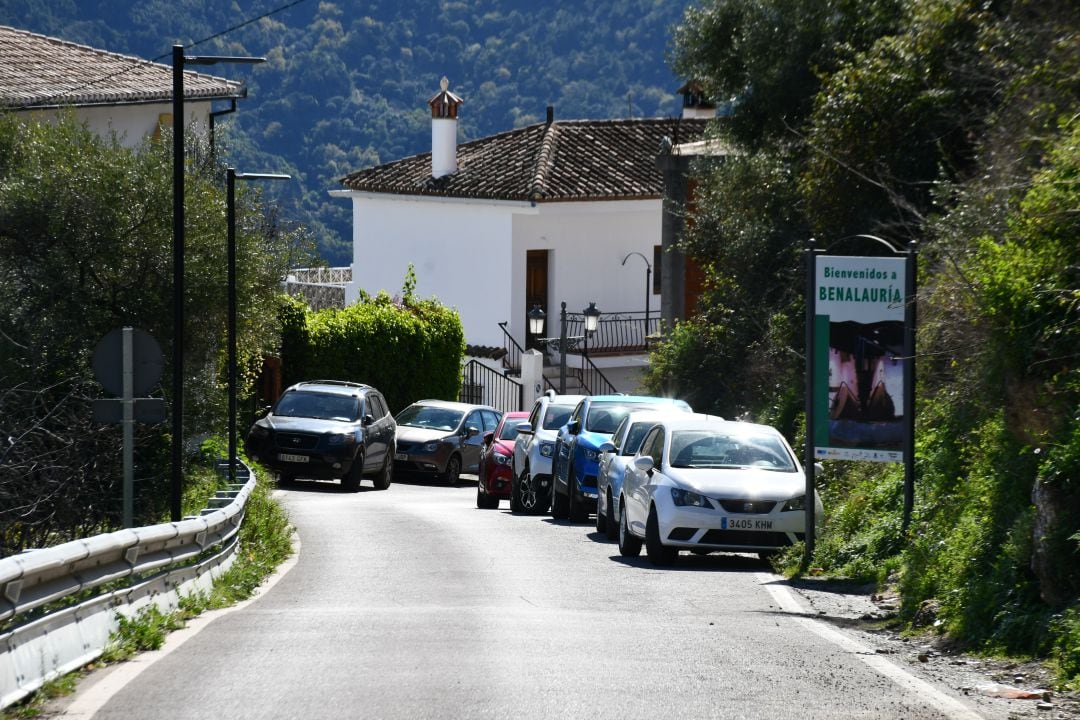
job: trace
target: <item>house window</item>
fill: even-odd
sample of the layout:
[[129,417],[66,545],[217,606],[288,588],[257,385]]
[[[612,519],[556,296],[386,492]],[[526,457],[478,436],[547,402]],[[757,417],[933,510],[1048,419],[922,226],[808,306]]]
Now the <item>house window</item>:
[[653,294],[660,294],[662,290],[661,278],[662,274],[662,261],[663,253],[661,245],[654,245],[653,254],[653,263],[652,290]]

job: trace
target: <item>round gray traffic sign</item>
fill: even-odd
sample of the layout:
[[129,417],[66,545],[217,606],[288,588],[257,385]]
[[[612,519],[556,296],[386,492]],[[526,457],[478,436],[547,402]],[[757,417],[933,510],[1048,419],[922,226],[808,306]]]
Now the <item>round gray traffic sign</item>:
[[[157,342],[148,332],[132,327],[133,395],[144,395],[160,382],[163,367],[162,352]],[[103,337],[95,347],[92,358],[92,366],[95,376],[108,392],[116,396],[123,395],[123,328],[115,328]]]

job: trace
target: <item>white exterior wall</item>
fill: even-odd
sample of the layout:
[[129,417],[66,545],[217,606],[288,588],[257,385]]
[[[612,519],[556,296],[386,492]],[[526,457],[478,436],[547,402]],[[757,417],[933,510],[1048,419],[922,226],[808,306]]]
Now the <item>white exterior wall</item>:
[[[504,337],[497,323],[505,321],[517,342],[524,346],[526,251],[542,249],[549,250],[546,336],[558,335],[559,302],[566,300],[568,312],[581,312],[592,300],[602,312],[641,312],[645,310],[646,264],[637,256],[620,265],[627,253],[639,252],[652,262],[654,245],[660,244],[661,200],[549,203],[518,203],[344,192],[332,194],[353,199],[353,250],[352,281],[346,288],[345,303],[357,302],[360,287],[373,296],[383,289],[392,295],[399,294],[410,262],[415,266],[417,296],[432,297],[460,312],[468,344],[502,346]],[[661,296],[650,293],[650,309],[659,316]]]
[[[162,103],[90,106],[77,106],[71,109],[78,120],[86,123],[91,130],[100,136],[107,138],[111,131],[115,131],[119,142],[126,147],[135,147],[147,136],[155,131],[163,115],[168,116],[171,126],[172,102]],[[185,101],[185,125],[196,123],[205,130],[208,126],[211,102]],[[57,117],[57,113],[67,112],[66,108],[61,109],[33,110],[25,114],[37,121],[52,121]]]
[[[534,216],[516,216],[514,222],[513,283],[515,288],[510,309],[510,329],[517,342],[524,344],[526,308],[524,295],[527,250],[548,249],[548,302],[545,335],[552,337],[559,335],[558,321],[561,301],[567,302],[567,312],[581,312],[593,301],[601,312],[645,312],[646,266],[640,257],[630,257],[623,267],[622,260],[631,252],[639,252],[652,263],[653,247],[660,244],[662,200],[649,200],[546,203],[539,205],[540,213]],[[650,309],[659,317],[661,295],[653,293],[649,283]]]
[[485,203],[453,199],[342,193],[353,198],[353,250],[352,281],[346,287],[346,305],[356,302],[361,288],[373,296],[383,289],[392,295],[400,294],[409,264],[413,264],[417,280],[415,294],[422,298],[436,297],[441,303],[459,310],[468,344],[502,346],[502,334],[498,322],[510,320],[508,313],[511,299],[511,219],[514,213],[535,211],[526,203]]

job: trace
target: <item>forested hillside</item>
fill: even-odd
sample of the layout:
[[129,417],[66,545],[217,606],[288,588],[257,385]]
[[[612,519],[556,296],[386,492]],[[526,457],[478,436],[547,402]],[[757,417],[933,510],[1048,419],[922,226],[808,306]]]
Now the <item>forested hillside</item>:
[[[249,97],[230,120],[230,158],[241,170],[290,172],[298,179],[291,190],[297,211],[288,213],[314,229],[324,259],[332,265],[351,260],[351,207],[326,195],[346,173],[430,149],[430,118],[425,101],[438,90],[440,77],[448,76],[453,91],[465,98],[460,127],[464,141],[543,120],[548,103],[562,119],[674,115],[678,108],[673,91],[681,84],[664,61],[673,25],[681,19],[686,0],[587,0],[572,3],[489,0],[477,2],[358,0],[302,0],[288,9],[196,46],[199,53],[266,56],[269,62],[251,69],[218,65],[211,73],[249,80]],[[151,0],[0,0],[0,23],[110,50],[168,62],[172,44],[189,45],[289,4],[286,0],[242,0],[230,3]]]

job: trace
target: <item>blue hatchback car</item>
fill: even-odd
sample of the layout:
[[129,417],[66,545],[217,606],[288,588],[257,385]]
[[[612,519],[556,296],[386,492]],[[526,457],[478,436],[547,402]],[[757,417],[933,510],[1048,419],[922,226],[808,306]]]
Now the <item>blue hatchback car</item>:
[[692,409],[686,401],[650,396],[614,395],[587,396],[579,402],[566,423],[559,430],[553,455],[552,516],[558,519],[585,520],[596,508],[599,446],[609,440],[623,417],[631,411],[653,409],[658,410],[674,408],[690,413]]

